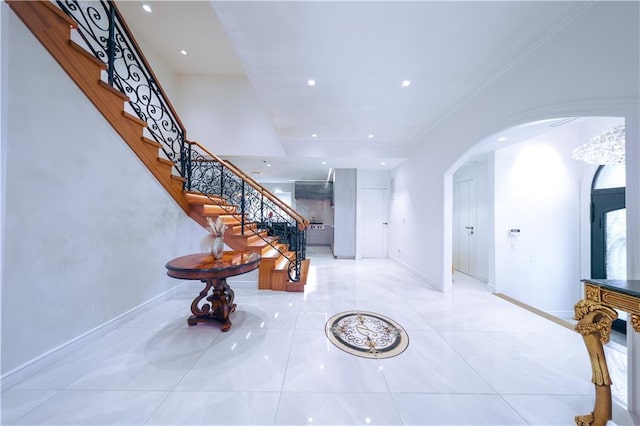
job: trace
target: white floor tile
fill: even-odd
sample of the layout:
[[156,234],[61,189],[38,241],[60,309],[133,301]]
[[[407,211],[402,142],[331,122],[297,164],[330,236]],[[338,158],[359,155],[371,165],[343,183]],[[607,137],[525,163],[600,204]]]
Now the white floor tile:
[[379,360],[391,392],[461,393],[495,393],[494,389],[485,381],[438,335],[434,332],[414,332],[409,334],[409,347],[401,354],[392,358]]
[[190,425],[198,426],[205,425],[273,425],[275,420],[279,397],[279,392],[173,392],[152,415],[145,425],[161,425],[165,426]]
[[171,327],[157,330],[145,340],[132,347],[127,351],[116,354],[112,358],[88,372],[70,385],[67,389],[104,390],[172,390],[179,381],[190,369],[220,332],[213,327],[201,326],[190,327],[185,324],[182,328]]
[[[191,302],[203,284],[186,280],[168,298],[119,327],[2,393],[2,424],[65,425],[197,425],[208,424],[231,425],[345,425],[356,424],[419,425],[534,425],[573,424],[573,416],[591,412],[594,394],[588,357],[580,335],[487,292],[485,284],[456,273],[451,294],[440,293],[389,259],[335,260],[327,247],[310,247],[307,254],[312,260],[304,293],[263,291],[245,287],[235,289],[237,311],[231,314],[232,330],[223,334],[217,325],[186,326]],[[375,312],[397,321],[408,332],[409,346],[404,353],[389,359],[364,359],[342,351],[325,338],[325,323],[334,314],[354,309]],[[624,355],[607,348],[614,401],[626,400],[626,369]],[[616,403],[611,426],[639,425],[639,421]]]
[[9,425],[54,395],[57,391],[45,390],[23,390],[14,388],[2,393],[1,397],[0,418],[0,424],[5,425]]
[[450,425],[454,426],[471,425],[487,425],[491,426],[508,425],[526,425],[525,420],[516,412],[498,395],[462,395],[456,394],[452,395],[442,394],[393,394],[395,403],[405,425]]
[[281,397],[276,424],[277,425],[401,425],[401,419],[395,408],[391,395],[387,393],[308,393],[304,392],[294,393],[284,392]]
[[281,391],[282,387],[293,334],[293,330],[263,329],[248,329],[232,328],[229,332],[225,333],[214,342],[178,384],[176,390],[186,391],[190,390],[209,391]]
[[67,426],[76,425],[80,426],[95,425],[142,425],[151,414],[168,395],[163,392],[97,391],[62,391],[53,396],[23,417],[16,421],[14,425],[63,425]]
[[531,425],[548,426],[575,426],[575,415],[583,415],[593,411],[593,396],[581,395],[503,395],[504,399]]
[[[559,342],[555,345],[534,332],[511,333],[507,332],[451,332],[441,334],[456,351],[464,356],[467,363],[487,382],[500,393],[515,394],[588,394],[593,391],[590,366],[586,352],[579,339],[573,340],[574,346]],[[557,330],[563,335],[565,330]]]
[[148,338],[154,331],[149,329],[136,329],[121,327],[99,338],[43,370],[14,386],[19,389],[41,389],[62,390],[86,373],[100,367],[116,354],[122,353],[135,345],[140,341]]
[[288,365],[283,390],[289,392],[384,392],[388,391],[378,360],[361,358],[348,354],[334,346],[326,337],[323,330],[314,331],[308,330],[296,330]]
[[324,330],[326,323],[331,316],[326,312],[300,312],[297,321],[296,325],[296,329],[307,330]]

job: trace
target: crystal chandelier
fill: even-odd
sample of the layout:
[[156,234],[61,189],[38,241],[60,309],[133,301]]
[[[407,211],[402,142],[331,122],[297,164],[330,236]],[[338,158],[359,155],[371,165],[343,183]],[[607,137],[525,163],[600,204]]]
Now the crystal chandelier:
[[600,165],[606,165],[624,163],[625,159],[625,125],[617,125],[602,134],[592,138],[589,142],[579,146],[572,151],[572,158],[584,161],[589,164]]

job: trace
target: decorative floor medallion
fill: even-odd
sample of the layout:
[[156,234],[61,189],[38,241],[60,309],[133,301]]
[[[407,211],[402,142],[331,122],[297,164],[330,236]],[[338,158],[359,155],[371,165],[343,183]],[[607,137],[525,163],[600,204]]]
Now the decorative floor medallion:
[[336,346],[342,350],[353,355],[368,358],[389,358],[400,354],[408,347],[409,341],[406,331],[396,322],[380,314],[363,311],[346,311],[333,316],[326,322],[325,332],[329,340]]

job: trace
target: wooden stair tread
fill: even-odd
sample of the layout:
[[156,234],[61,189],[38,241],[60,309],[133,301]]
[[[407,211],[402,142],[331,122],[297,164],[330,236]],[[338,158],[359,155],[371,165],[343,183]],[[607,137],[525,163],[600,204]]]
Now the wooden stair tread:
[[257,248],[261,248],[265,246],[265,245],[269,245],[268,243],[279,239],[276,237],[271,236],[266,238],[266,241],[261,239],[260,240],[253,243],[247,245],[248,247]]
[[289,265],[292,261],[288,258],[294,259],[295,255],[292,253],[287,253],[287,256],[282,256],[282,258],[277,261],[275,266],[274,267],[274,271],[288,271]]
[[218,196],[210,195],[208,196],[200,193],[192,192],[185,192],[185,196],[189,204],[216,204],[215,201],[220,202],[225,202],[224,198]]
[[[129,98],[124,94],[118,90],[101,80],[99,80],[99,84],[105,89],[109,91],[123,100],[123,102],[128,102]],[[84,50],[82,51],[86,52],[86,50],[85,50],[80,47],[77,48]],[[152,141],[156,144],[158,142]],[[159,143],[157,147],[160,147]],[[106,67],[105,65],[105,69],[106,71]],[[147,138],[142,138],[145,139]]]
[[168,165],[172,167],[176,164],[172,161],[162,157],[158,157],[157,160],[162,163]]
[[[156,141],[143,136],[142,139],[142,141],[146,143],[159,149],[160,149],[162,145]],[[108,84],[107,87],[109,87]],[[119,91],[118,93],[120,93]]]
[[148,126],[147,122],[146,122],[142,120],[138,117],[126,111],[123,111],[122,113],[124,117],[146,128]]
[[264,254],[262,256],[263,259],[278,259],[282,254],[281,252],[272,247],[271,249]]

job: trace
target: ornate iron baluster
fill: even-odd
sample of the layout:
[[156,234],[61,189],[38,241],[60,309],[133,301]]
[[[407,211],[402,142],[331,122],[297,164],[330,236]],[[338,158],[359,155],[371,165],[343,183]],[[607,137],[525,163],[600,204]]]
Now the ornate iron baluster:
[[185,132],[176,114],[156,81],[150,68],[129,32],[113,2],[109,1],[98,1],[84,2],[57,0],[57,5],[68,15],[78,23],[77,30],[88,49],[99,59],[107,65],[107,79],[109,84],[129,97],[129,103],[140,119],[148,124],[147,130],[156,141],[160,143],[165,156],[175,163],[179,175],[186,178],[186,164],[179,160],[185,152]]

